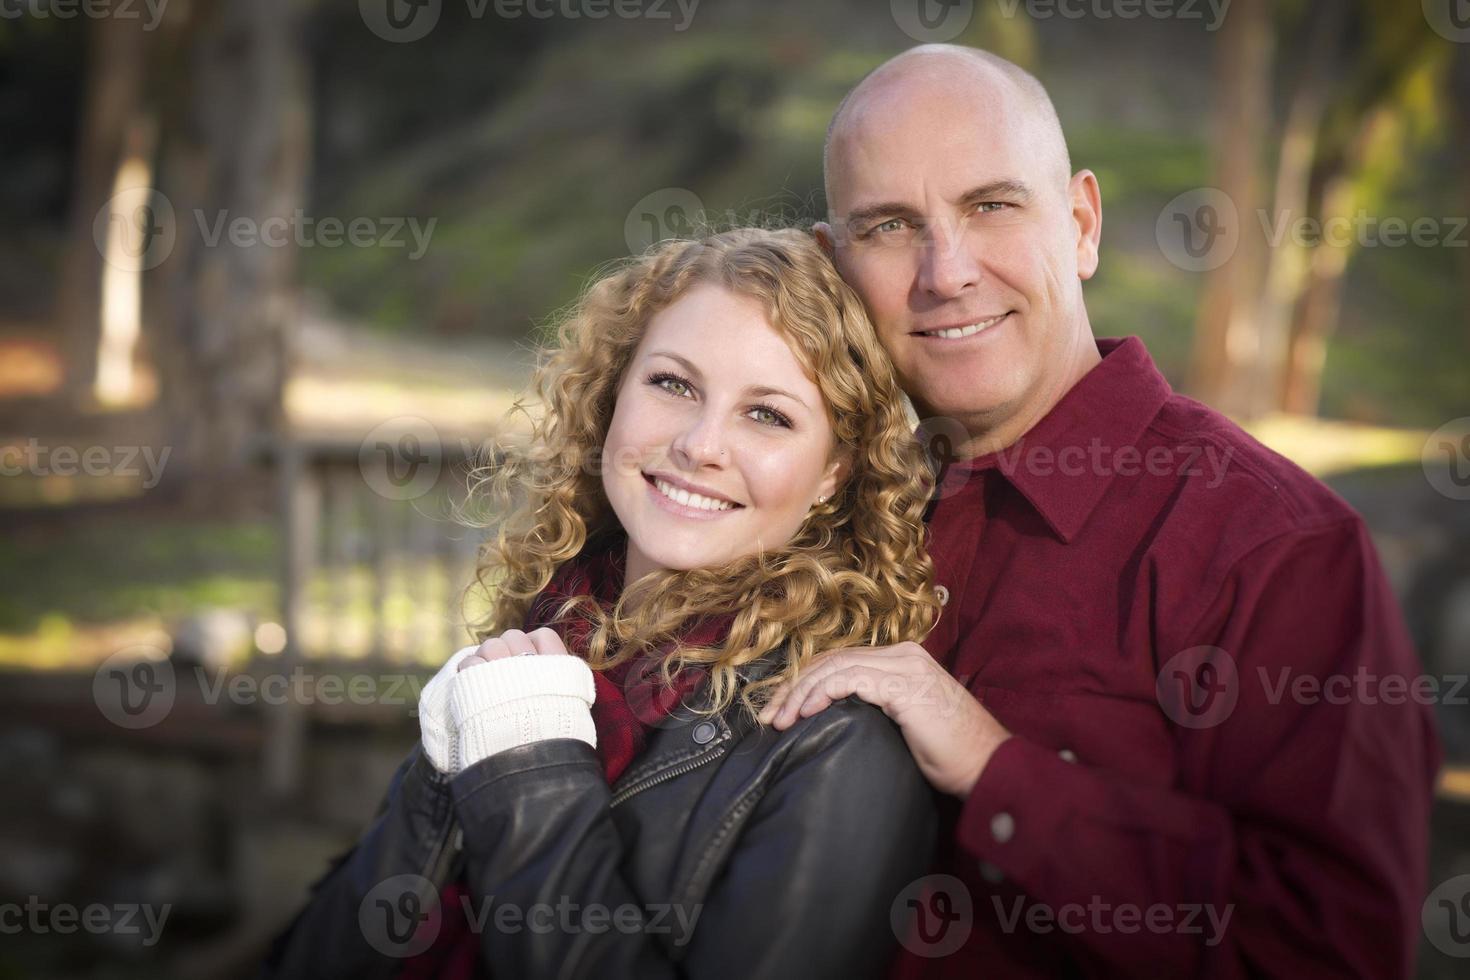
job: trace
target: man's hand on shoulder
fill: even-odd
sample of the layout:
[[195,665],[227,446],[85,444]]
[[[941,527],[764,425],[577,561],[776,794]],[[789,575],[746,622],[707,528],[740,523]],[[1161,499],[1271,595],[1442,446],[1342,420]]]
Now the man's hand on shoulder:
[[793,685],[782,685],[759,717],[779,731],[851,694],[879,707],[899,726],[921,772],[937,790],[963,798],[967,797],[996,749],[1011,734],[918,643],[906,642],[890,646],[841,649],[820,655]]

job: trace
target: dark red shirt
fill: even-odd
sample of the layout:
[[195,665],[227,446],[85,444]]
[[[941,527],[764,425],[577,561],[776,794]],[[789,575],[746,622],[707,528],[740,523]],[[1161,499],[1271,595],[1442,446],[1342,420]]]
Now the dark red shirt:
[[1103,358],[1016,446],[950,467],[930,516],[930,546],[947,604],[926,646],[1010,732],[965,802],[950,799],[938,862],[922,920],[894,965],[894,977],[1131,976],[1409,976],[1425,889],[1429,808],[1440,757],[1428,689],[1362,519],[1325,486],[1212,410],[1172,392],[1138,338],[1098,341]]

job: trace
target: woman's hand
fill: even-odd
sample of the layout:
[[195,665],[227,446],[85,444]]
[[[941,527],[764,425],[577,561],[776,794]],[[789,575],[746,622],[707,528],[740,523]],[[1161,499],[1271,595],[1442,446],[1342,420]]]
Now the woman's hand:
[[464,671],[472,666],[511,656],[531,654],[564,654],[568,653],[559,635],[547,626],[528,633],[515,629],[507,630],[498,637],[486,639],[475,652],[461,661],[458,666],[458,671]]

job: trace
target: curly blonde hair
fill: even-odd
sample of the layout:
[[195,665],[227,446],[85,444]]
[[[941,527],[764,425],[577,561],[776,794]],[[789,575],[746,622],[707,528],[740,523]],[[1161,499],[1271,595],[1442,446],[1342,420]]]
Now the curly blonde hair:
[[[556,343],[541,350],[532,384],[541,412],[517,405],[532,421],[528,444],[500,446],[495,460],[474,470],[472,500],[506,516],[481,548],[474,581],[493,598],[489,613],[471,627],[479,638],[524,626],[528,608],[562,564],[580,554],[588,542],[621,530],[602,486],[600,456],[622,378],[651,318],[698,284],[714,284],[759,300],[823,395],[834,437],[834,453],[846,453],[851,465],[834,495],[814,508],[785,548],[745,556],[720,567],[656,571],[627,586],[609,615],[586,595],[564,602],[555,619],[584,614],[592,626],[585,656],[592,669],[604,670],[638,656],[668,649],[659,666],[664,684],[683,669],[708,670],[714,712],[725,710],[737,696],[754,716],[780,682],[794,680],[817,653],[834,648],[922,640],[939,614],[922,515],[934,483],[893,370],[858,297],[846,286],[809,231],[737,229],[694,240],[665,241],[594,282],[559,322]],[[733,616],[728,636],[718,649],[680,646],[680,633],[697,620]],[[744,681],[738,669],[785,644],[785,663],[759,680]]]

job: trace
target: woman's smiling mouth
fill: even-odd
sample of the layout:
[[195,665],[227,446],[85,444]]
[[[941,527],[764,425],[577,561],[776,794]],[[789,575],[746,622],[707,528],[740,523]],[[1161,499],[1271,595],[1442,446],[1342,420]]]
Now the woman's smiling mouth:
[[663,477],[645,473],[643,477],[650,489],[650,494],[658,505],[676,515],[697,518],[711,518],[743,508],[743,506],[725,498],[697,492],[675,484]]

